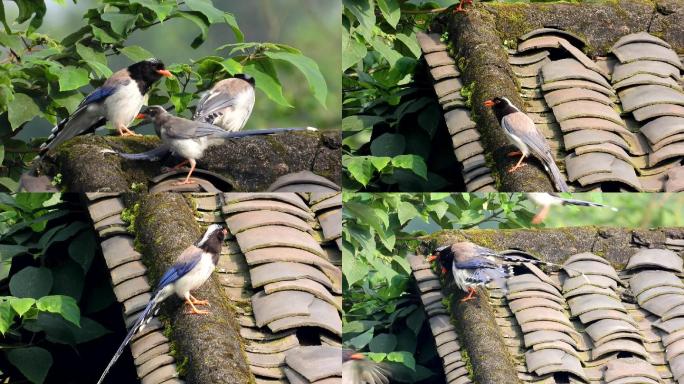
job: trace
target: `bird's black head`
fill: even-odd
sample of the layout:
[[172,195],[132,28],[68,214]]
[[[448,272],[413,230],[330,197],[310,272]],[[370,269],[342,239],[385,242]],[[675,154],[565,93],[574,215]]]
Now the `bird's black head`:
[[144,108],[135,118],[140,119],[147,121],[153,121],[159,116],[166,114],[166,110],[161,106],[156,105],[150,106]]
[[222,244],[224,240],[227,235],[227,230],[221,226],[217,224],[213,224],[207,228],[202,238],[196,245],[198,247],[209,253],[216,255],[220,254]]
[[453,261],[454,257],[453,253],[450,246],[442,246],[435,249],[432,255],[428,256],[427,260],[431,262],[438,261],[440,269],[439,267],[440,274],[445,275],[448,271]]
[[496,97],[485,101],[484,104],[487,107],[492,108],[499,121],[505,115],[520,111],[505,97]]
[[137,82],[139,89],[142,94],[146,94],[150,87],[163,76],[163,77],[172,78],[173,76],[170,71],[166,70],[163,62],[155,58],[151,58],[131,65],[127,68],[131,78]]
[[237,78],[246,81],[253,86],[255,86],[255,79],[251,76],[247,74],[241,73],[237,74],[236,74],[232,77]]

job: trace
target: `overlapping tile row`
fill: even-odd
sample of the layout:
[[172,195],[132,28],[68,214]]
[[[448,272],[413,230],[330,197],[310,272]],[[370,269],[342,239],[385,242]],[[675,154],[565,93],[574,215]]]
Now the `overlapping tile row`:
[[434,336],[438,354],[442,360],[447,384],[467,384],[472,383],[466,365],[461,356],[461,347],[456,330],[450,319],[449,312],[442,302],[445,298],[441,291],[441,284],[438,277],[432,270],[430,265],[423,257],[416,255],[410,255],[408,259],[421,296],[421,300],[425,309],[433,336]]
[[669,367],[670,373],[669,377],[680,383],[684,382],[684,285],[681,279],[683,268],[682,258],[672,250],[666,249],[647,249],[638,252],[631,256],[625,270],[631,292],[639,306],[649,314],[656,334],[660,339],[660,343],[658,351],[661,359],[665,360]]
[[[229,193],[223,195],[221,211],[232,237],[226,259],[219,262],[219,272],[227,274],[222,279],[229,295],[240,309],[241,334],[247,341],[245,347],[250,365],[258,383],[340,383],[341,376],[341,269],[330,262],[330,256],[318,242],[316,228],[321,225],[303,197],[295,193]],[[316,212],[329,213],[340,207],[339,193],[335,192],[312,204]],[[326,240],[334,244],[335,229],[326,225],[327,229],[321,229],[323,242],[327,233],[334,238]],[[313,194],[303,194],[310,201]]]
[[678,56],[668,43],[645,32],[641,32],[624,36],[615,43],[610,50],[617,60],[613,70],[612,83],[619,96],[624,113],[635,120],[640,132],[646,139],[649,147],[648,156],[642,160],[647,168],[662,169],[652,181],[667,191],[678,191],[684,189],[682,180],[670,174],[682,172],[681,161],[684,154],[684,95],[681,84],[681,74],[684,67]]
[[[595,63],[582,52],[584,42],[571,32],[550,28],[542,28],[521,36],[517,49],[509,49],[509,63],[518,79],[526,111],[549,141],[559,163],[564,166],[568,181],[574,188],[583,190],[600,189],[603,183],[614,183],[621,189],[644,191],[677,191],[683,189],[684,169],[680,164],[684,150],[682,142],[684,129],[678,115],[684,96],[681,92],[680,60],[673,52],[663,53],[668,48],[653,42],[660,40],[645,33],[629,35],[617,42],[614,48],[617,57],[598,58]],[[634,44],[658,46],[636,52]],[[650,124],[645,132],[642,128],[637,120]],[[626,113],[621,115],[622,109],[626,112],[638,111],[639,117]],[[644,121],[658,116],[663,118],[657,122]],[[653,135],[650,143],[647,134]],[[657,52],[662,58],[654,57]]]
[[444,117],[451,137],[455,155],[458,161],[463,166],[462,173],[468,192],[494,192],[494,180],[487,165],[482,144],[476,123],[471,119],[469,106],[466,105],[466,98],[461,95],[462,84],[459,71],[454,60],[447,51],[447,46],[440,39],[440,35],[436,34],[417,33],[417,38],[435,83],[434,88],[444,112]]
[[[108,193],[87,193],[88,211],[100,238],[103,255],[108,268],[117,301],[122,304],[123,314],[127,327],[131,327],[151,297],[151,289],[146,274],[147,270],[141,260],[143,256],[134,249],[133,236],[127,232],[126,223],[120,218],[125,205],[118,194]],[[184,382],[179,380],[174,359],[170,354],[170,342],[162,332],[163,325],[155,317],[145,328],[132,339],[130,346],[138,376],[143,384],[179,384]]]
[[300,171],[302,172],[291,173],[280,177],[273,182],[269,187],[267,191],[270,192],[302,192],[306,193],[313,192],[332,192],[341,191],[340,187],[331,181],[310,171]]
[[[653,337],[649,321],[634,306],[621,302],[620,293],[624,284],[615,270],[608,261],[591,253],[581,253],[570,257],[566,260],[561,278],[563,293],[568,301],[571,315],[581,321],[589,355],[585,363],[587,375],[592,381],[609,383],[623,378],[626,373],[631,380],[660,380],[660,374],[652,364],[661,364],[649,351],[658,350],[657,337]],[[638,366],[644,377],[622,369],[625,365]]]

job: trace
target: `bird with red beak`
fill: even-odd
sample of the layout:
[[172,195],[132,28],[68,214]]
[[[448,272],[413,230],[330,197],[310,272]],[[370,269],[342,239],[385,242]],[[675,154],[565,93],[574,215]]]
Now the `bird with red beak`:
[[508,171],[513,172],[522,167],[524,158],[532,155],[540,160],[549,174],[556,188],[561,192],[570,192],[564,178],[555,162],[549,146],[544,137],[529,116],[522,112],[505,97],[496,97],[484,102],[485,106],[492,109],[500,125],[513,144],[520,150],[509,155],[522,155],[516,165]]

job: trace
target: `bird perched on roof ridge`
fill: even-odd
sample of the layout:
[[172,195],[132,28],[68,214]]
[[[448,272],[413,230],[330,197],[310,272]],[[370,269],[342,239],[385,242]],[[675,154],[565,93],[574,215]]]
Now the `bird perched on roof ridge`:
[[[195,183],[190,178],[196,166],[196,160],[202,157],[206,149],[211,145],[218,144],[228,139],[249,136],[271,134],[291,130],[300,130],[300,128],[289,128],[259,130],[243,132],[228,132],[214,125],[198,121],[193,121],[172,115],[160,106],[149,106],[139,114],[138,118],[153,122],[158,133],[162,140],[163,144],[176,154],[186,159],[174,168],[179,168],[187,163],[190,163],[190,170],[185,180],[177,184],[188,184]],[[103,150],[104,153],[118,153],[110,150]],[[317,130],[307,126],[306,130]]]
[[519,162],[508,172],[513,172],[521,167],[523,159],[528,156],[532,155],[538,158],[543,164],[545,168],[549,173],[556,188],[561,192],[569,192],[568,187],[555,161],[548,144],[545,138],[537,128],[535,124],[529,116],[522,112],[505,97],[496,97],[484,102],[485,106],[492,108],[497,119],[507,135],[516,147],[520,150],[521,156]]
[[542,206],[542,209],[533,217],[532,222],[534,224],[540,224],[548,214],[551,206],[562,205],[566,205],[585,206],[607,208],[613,211],[618,211],[617,208],[598,203],[574,199],[564,198],[554,193],[527,193],[526,196],[536,204]]
[[189,314],[208,314],[208,311],[196,309],[196,305],[208,305],[208,301],[198,300],[189,292],[202,286],[209,278],[217,265],[223,242],[227,234],[227,230],[216,223],[208,227],[203,236],[197,243],[186,248],[179,256],[174,264],[162,276],[150,300],[133,325],[102,374],[97,384],[101,384],[109,371],[118,359],[126,346],[137,332],[142,331],[146,325],[158,311],[158,305],[174,293],[185,301],[190,307]]
[[377,363],[371,360],[368,360],[364,354],[356,352],[350,349],[343,349],[342,354],[342,384],[389,384],[389,377],[390,373],[388,367],[381,363]]
[[247,74],[237,74],[232,77],[222,80],[218,82],[200,98],[193,116],[193,120],[216,125],[230,132],[238,131],[242,129],[251,115],[255,102],[255,79]]
[[506,292],[506,279],[514,274],[514,266],[529,263],[550,266],[563,269],[567,272],[572,271],[584,276],[584,273],[562,265],[542,260],[509,254],[503,254],[470,242],[459,242],[449,245],[439,247],[426,259],[430,262],[437,261],[441,267],[441,274],[445,275],[449,268],[451,269],[455,284],[469,295],[460,301],[472,300],[477,286],[485,286],[490,283],[494,283]]

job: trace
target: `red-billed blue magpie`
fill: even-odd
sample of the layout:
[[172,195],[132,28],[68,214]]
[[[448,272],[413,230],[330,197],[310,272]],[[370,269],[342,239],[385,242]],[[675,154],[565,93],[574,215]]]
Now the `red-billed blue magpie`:
[[[171,115],[162,106],[150,106],[143,110],[137,117],[154,123],[157,134],[161,137],[163,144],[160,148],[167,148],[185,160],[174,168],[178,168],[189,162],[190,170],[185,180],[178,184],[190,184],[195,182],[190,177],[196,166],[196,160],[202,157],[205,151],[210,145],[219,144],[228,139],[248,136],[272,134],[287,131],[302,130],[302,128],[279,128],[238,132],[229,132],[214,125],[199,121],[194,121]],[[115,151],[106,150],[102,152],[116,153]],[[316,128],[305,128],[310,131]]]
[[561,192],[570,192],[561,173],[556,164],[546,139],[538,129],[532,119],[516,107],[506,97],[497,97],[486,101],[485,100],[484,105],[491,108],[504,131],[512,142],[520,151],[521,156],[519,162],[508,172],[513,172],[522,166],[522,162],[525,157],[532,155],[539,159],[550,174],[551,178],[557,189]]
[[536,204],[543,208],[533,217],[532,222],[534,224],[540,224],[548,214],[551,206],[566,205],[586,206],[593,207],[609,208],[614,211],[618,211],[619,209],[602,204],[587,201],[563,198],[554,193],[527,193],[526,196]]
[[227,234],[227,230],[219,225],[213,223],[206,231],[201,239],[195,244],[190,246],[183,251],[172,266],[162,276],[149,302],[127,334],[122,343],[99,379],[98,384],[102,383],[108,372],[118,359],[126,346],[137,332],[141,331],[145,326],[157,313],[159,304],[175,293],[179,297],[185,300],[190,308],[188,314],[208,314],[208,311],[196,309],[196,305],[209,305],[207,301],[199,300],[192,296],[191,291],[200,287],[208,280],[217,265],[223,242]]
[[390,373],[387,365],[369,360],[362,354],[349,349],[343,349],[342,354],[342,384],[389,384],[389,378]]

